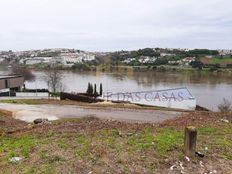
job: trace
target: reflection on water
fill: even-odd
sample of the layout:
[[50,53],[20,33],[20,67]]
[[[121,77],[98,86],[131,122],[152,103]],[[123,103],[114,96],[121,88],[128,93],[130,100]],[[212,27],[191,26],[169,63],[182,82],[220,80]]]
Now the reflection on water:
[[[174,88],[183,87],[185,86],[189,88],[190,92],[196,97],[197,103],[210,109],[217,110],[217,105],[221,102],[223,98],[232,99],[232,73],[224,73],[202,72],[198,71],[194,72],[134,72],[131,70],[123,71],[116,71],[108,73],[108,72],[103,73],[101,72],[79,72],[63,71],[63,77],[64,75],[63,81],[66,91],[81,92],[86,92],[88,82],[95,83],[99,85],[101,83],[103,84],[104,92],[131,92],[151,90]],[[26,85],[27,88],[35,88],[36,86],[39,88],[48,88],[44,80],[44,73],[41,71],[33,71],[36,76],[36,81],[32,82],[27,82]],[[6,73],[6,70],[2,70],[1,73]]]

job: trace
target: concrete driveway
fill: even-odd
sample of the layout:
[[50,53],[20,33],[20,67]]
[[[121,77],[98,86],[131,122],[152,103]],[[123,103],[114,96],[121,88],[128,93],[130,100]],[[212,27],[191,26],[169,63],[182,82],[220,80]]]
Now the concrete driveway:
[[181,112],[170,111],[152,110],[131,109],[115,108],[96,108],[68,105],[51,105],[47,104],[43,105],[36,105],[16,104],[0,103],[0,109],[1,109],[13,112],[14,118],[22,120],[27,122],[31,122],[37,118],[47,118],[50,120],[55,120],[61,118],[79,118],[88,116],[92,116],[97,117],[103,119],[107,119],[123,121],[132,122],[151,122],[149,123],[161,122],[165,120],[174,118],[180,116]]

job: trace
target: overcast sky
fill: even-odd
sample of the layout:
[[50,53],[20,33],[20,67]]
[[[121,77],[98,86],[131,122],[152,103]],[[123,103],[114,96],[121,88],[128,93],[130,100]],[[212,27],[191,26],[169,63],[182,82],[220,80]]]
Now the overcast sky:
[[232,12],[231,8],[232,4],[232,0],[0,0],[0,50],[22,50],[48,48],[71,48],[94,51],[130,50],[135,49],[149,47],[190,48],[209,48],[213,49],[220,48],[232,48]]

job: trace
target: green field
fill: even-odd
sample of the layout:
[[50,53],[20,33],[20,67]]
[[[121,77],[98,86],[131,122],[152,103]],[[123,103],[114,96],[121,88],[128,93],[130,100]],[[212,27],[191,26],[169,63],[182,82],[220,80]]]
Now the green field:
[[212,59],[212,63],[215,64],[222,64],[220,63],[232,64],[232,58],[228,57],[223,58],[215,57],[213,58]]

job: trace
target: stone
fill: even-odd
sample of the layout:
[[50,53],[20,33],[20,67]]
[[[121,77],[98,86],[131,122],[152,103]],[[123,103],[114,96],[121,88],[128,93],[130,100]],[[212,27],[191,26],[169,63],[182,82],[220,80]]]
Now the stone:
[[29,124],[25,126],[25,128],[30,129],[31,129],[35,126],[33,124]]
[[225,119],[221,119],[222,122],[229,123],[229,120]]
[[49,122],[48,119],[44,118],[45,119],[40,118],[39,119],[35,119],[33,122],[35,123],[33,124],[40,124]]
[[23,159],[22,157],[13,157],[9,159],[10,162],[15,163]]
[[195,152],[195,154],[199,157],[203,158],[205,155],[203,153],[199,152]]

